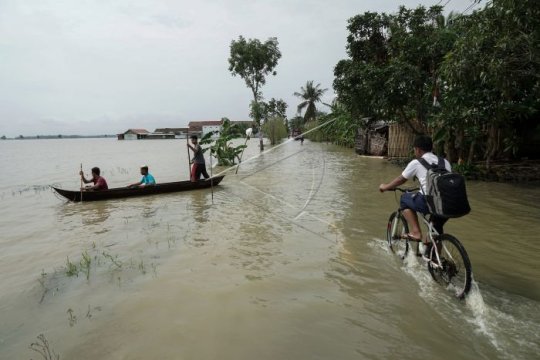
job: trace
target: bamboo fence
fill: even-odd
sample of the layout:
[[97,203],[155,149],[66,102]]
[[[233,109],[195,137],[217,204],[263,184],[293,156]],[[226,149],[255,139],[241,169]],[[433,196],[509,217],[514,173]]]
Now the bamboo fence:
[[390,158],[399,158],[410,157],[415,136],[412,130],[408,127],[404,125],[400,124],[393,124],[389,126],[388,156]]

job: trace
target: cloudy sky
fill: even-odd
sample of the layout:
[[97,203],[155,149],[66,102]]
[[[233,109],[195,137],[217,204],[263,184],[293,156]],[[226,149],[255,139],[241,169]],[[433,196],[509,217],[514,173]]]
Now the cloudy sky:
[[465,11],[473,0],[366,1],[362,0],[199,0],[195,1],[173,0],[0,0],[0,135],[9,136],[47,134],[114,134],[133,128],[180,127],[193,120],[216,120],[225,117],[235,120],[247,120],[251,93],[241,78],[232,77],[228,69],[229,45],[238,35],[263,40],[277,36],[282,57],[277,67],[277,76],[269,78],[262,90],[265,98],[283,98],[289,105],[289,116],[293,116],[299,101],[292,94],[310,79],[328,89],[326,102],[332,99],[333,68],[338,61],[346,57],[345,48],[347,19],[364,11],[396,12],[399,3],[408,7],[448,3],[446,10]]

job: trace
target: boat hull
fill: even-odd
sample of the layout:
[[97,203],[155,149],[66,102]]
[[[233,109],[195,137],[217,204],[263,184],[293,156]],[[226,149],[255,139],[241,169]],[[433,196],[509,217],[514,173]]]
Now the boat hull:
[[185,181],[165,183],[161,183],[151,186],[128,188],[129,187],[115,188],[98,191],[74,191],[61,189],[54,187],[52,187],[58,194],[73,202],[80,202],[82,197],[82,202],[123,198],[130,197],[151,195],[177,192],[203,189],[218,185],[224,177],[225,175],[214,177],[214,178],[196,182]]

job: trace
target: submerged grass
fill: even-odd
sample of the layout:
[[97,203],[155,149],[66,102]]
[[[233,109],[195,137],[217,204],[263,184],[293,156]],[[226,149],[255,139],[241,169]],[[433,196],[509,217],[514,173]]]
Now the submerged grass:
[[82,257],[80,263],[80,268],[82,271],[83,269],[86,274],[86,279],[89,280],[90,275],[91,261],[91,257],[89,256],[87,251],[86,251],[82,253]]
[[69,259],[69,257],[67,257],[66,264],[66,274],[68,277],[77,276],[78,276],[79,270],[76,264],[71,262]]
[[70,308],[67,311],[67,312],[69,316],[69,324],[72,328],[77,321],[77,317],[78,316],[74,315],[74,311]]
[[60,356],[55,353],[54,350],[51,349],[49,344],[47,340],[44,335],[45,334],[40,334],[37,338],[37,342],[31,343],[29,347],[32,350],[38,353],[42,356],[43,359],[48,360],[59,360]]

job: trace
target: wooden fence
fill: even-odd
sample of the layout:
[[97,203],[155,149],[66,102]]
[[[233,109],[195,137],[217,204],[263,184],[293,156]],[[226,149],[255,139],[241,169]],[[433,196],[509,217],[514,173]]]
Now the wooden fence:
[[410,157],[412,154],[412,148],[415,136],[412,130],[408,126],[399,124],[393,124],[389,126],[388,157],[391,158],[395,158]]

